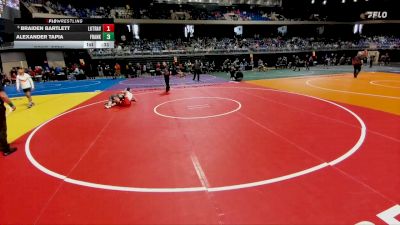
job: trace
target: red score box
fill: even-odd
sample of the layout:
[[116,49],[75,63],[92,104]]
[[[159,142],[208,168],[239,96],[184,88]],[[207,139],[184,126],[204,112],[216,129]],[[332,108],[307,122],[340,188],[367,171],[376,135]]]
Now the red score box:
[[114,32],[114,24],[103,24],[103,32]]

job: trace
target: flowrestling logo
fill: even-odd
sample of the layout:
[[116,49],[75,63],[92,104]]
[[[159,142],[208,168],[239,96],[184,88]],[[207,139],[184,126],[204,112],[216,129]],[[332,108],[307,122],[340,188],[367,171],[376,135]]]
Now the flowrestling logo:
[[387,11],[368,11],[364,13],[363,13],[360,15],[361,19],[385,19],[389,16],[388,15]]

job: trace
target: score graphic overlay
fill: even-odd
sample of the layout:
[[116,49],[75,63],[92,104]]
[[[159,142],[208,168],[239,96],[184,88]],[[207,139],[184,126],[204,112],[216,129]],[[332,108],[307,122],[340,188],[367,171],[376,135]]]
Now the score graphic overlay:
[[114,24],[112,19],[74,19],[68,18],[62,19],[58,18],[56,19],[31,19],[29,20],[15,19],[14,48],[33,49],[37,48],[42,49],[50,48],[73,49],[89,49],[114,48]]

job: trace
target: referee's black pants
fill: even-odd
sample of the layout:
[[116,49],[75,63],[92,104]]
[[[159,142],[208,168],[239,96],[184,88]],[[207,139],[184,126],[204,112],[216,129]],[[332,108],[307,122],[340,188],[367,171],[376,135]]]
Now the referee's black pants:
[[166,86],[166,92],[167,92],[170,90],[170,86],[169,79],[170,81],[169,77],[170,79],[169,75],[164,75],[164,78]]
[[194,75],[193,80],[195,80],[196,78],[197,75],[197,82],[198,80],[199,82],[201,70],[197,69],[194,70]]

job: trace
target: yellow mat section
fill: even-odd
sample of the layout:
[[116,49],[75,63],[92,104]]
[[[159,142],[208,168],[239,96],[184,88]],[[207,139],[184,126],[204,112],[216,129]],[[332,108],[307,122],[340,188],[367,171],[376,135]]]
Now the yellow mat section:
[[352,74],[341,74],[325,76],[316,76],[288,78],[248,81],[250,83],[266,87],[310,95],[338,102],[350,104],[400,115],[400,75],[391,73],[373,72],[361,72],[356,80],[354,79]]
[[33,100],[36,105],[30,109],[27,109],[27,105],[28,101],[26,97],[13,98],[13,102],[16,106],[17,110],[11,113],[7,110],[8,140],[10,143],[31,130],[42,123],[64,112],[93,97],[99,93],[90,92],[90,93],[57,94],[53,95],[33,96]]

